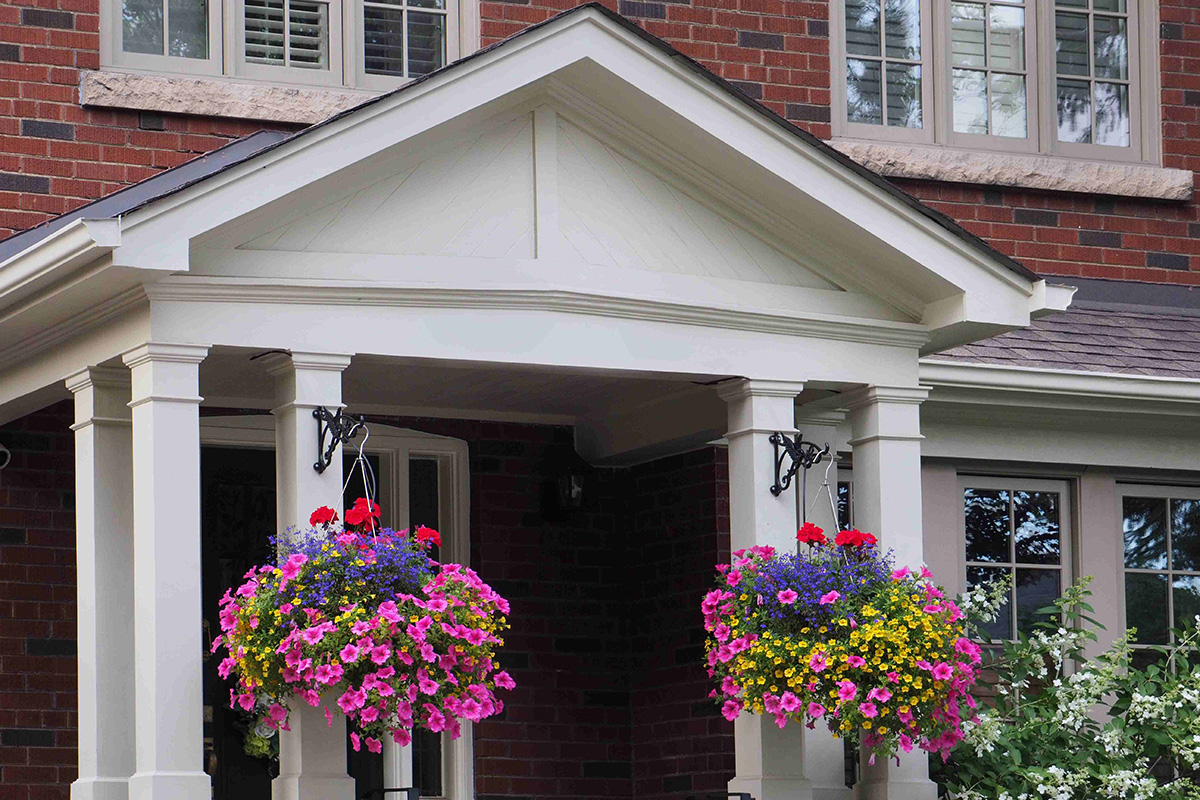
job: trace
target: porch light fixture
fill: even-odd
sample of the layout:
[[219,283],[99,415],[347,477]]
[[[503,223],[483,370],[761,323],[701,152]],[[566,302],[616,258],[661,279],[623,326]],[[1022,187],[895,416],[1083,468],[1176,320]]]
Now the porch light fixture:
[[[769,441],[774,447],[775,469],[775,482],[770,488],[771,495],[778,496],[790,487],[793,478],[800,468],[807,470],[824,459],[830,453],[830,446],[827,442],[823,448],[814,443],[804,441],[798,433],[793,439],[780,431],[770,434]],[[790,460],[789,466],[784,471],[783,464],[785,457]]]
[[312,468],[321,475],[332,462],[334,453],[339,445],[352,441],[365,424],[364,419],[345,414],[339,409],[335,412],[330,412],[325,406],[318,406],[312,411],[317,423],[318,458]]

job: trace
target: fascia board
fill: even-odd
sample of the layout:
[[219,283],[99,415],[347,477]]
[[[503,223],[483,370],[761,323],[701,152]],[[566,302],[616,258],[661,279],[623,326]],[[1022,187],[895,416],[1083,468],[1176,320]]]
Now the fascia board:
[[121,244],[121,225],[118,219],[79,219],[0,264],[0,310],[12,307],[40,289],[63,280],[75,272],[116,249]]
[[[986,364],[972,364],[922,359],[919,367],[921,383],[933,387],[930,403],[949,402],[988,405],[1029,405],[1040,400],[1045,407],[1063,407],[1064,403],[1099,410],[1109,401],[1138,404],[1146,413],[1162,413],[1165,407],[1200,404],[1200,380],[1186,378],[1065,371]],[[1196,413],[1192,407],[1187,413]]]
[[[1034,293],[1032,282],[947,231],[835,159],[810,146],[694,72],[692,68],[590,9],[491,51],[463,67],[354,112],[194,186],[130,213],[125,222],[126,244],[115,256],[116,265],[182,269],[183,247],[170,246],[171,259],[162,254],[166,239],[187,240],[365,158],[580,62],[592,62],[704,127],[801,191],[812,194],[813,167],[826,176],[818,200],[926,270],[973,292],[1010,290],[1025,299]],[[413,112],[381,118],[402,104]],[[628,58],[631,50],[643,57]]]

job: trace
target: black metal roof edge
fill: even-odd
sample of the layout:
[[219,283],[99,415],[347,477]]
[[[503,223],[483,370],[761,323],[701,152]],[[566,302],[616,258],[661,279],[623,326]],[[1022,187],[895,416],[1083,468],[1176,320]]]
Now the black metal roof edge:
[[1078,288],[1071,308],[1103,309],[1132,311],[1144,313],[1158,311],[1173,313],[1185,311],[1200,312],[1200,286],[1190,286],[1174,284],[1146,283],[1117,280],[1071,278],[1062,280]]
[[106,219],[117,217],[149,201],[165,195],[175,187],[195,183],[198,177],[205,177],[228,165],[241,163],[264,149],[273,142],[280,141],[290,134],[279,131],[262,130],[231,141],[222,146],[159,173],[142,181],[130,185],[24,230],[15,233],[0,241],[0,263],[43,240],[75,220],[83,218]]
[[[964,228],[947,215],[928,206],[879,175],[755,100],[696,61],[623,16],[594,0],[575,7],[526,28],[506,38],[388,92],[369,99],[304,129],[283,137],[239,159],[231,161],[156,195],[143,197],[140,201],[123,209],[121,213],[129,213],[170,195],[181,191],[222,172],[353,114],[450,72],[509,43],[575,14],[593,10],[685,66],[695,74],[734,98],[763,118],[821,152],[973,247],[1017,274],[1031,281],[1040,280],[1040,276],[1010,257],[996,250],[979,237]],[[124,192],[154,180],[156,176],[120,191]],[[246,137],[224,147],[229,147],[252,137]],[[58,217],[37,227],[55,223]]]

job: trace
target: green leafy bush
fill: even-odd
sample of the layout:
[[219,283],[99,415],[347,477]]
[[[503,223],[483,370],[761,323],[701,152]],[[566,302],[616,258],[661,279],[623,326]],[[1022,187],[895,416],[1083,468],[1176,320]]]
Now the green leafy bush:
[[[1194,625],[1176,632],[1176,644],[1170,648],[1153,648],[1159,662],[1136,667],[1132,662],[1135,631],[1131,629],[1108,650],[1088,660],[1084,648],[1097,641],[1096,630],[1103,627],[1090,617],[1088,579],[1083,579],[1038,615],[1046,615],[1031,635],[993,645],[989,671],[993,696],[981,698],[978,719],[965,728],[966,735],[947,763],[936,768],[938,780],[956,800],[1007,800],[1121,798],[1128,800],[1194,800],[1200,796],[1200,786],[1191,778],[1200,767],[1200,663],[1194,663],[1200,635]],[[983,623],[991,620],[1008,593],[1005,585],[980,587],[964,595],[960,603],[980,641]]]

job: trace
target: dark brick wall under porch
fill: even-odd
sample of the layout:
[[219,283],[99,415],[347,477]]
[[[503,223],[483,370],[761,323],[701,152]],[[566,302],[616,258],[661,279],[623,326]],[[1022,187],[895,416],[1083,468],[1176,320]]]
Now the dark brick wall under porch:
[[[721,791],[734,770],[732,726],[715,713],[700,664],[701,630],[696,604],[715,562],[728,554],[727,468],[723,449],[708,448],[625,469],[585,470],[583,507],[564,511],[557,502],[555,480],[564,469],[585,467],[574,452],[570,427],[491,422],[379,417],[375,421],[466,439],[471,452],[472,564],[513,603],[512,625],[503,660],[518,682],[502,716],[476,726],[476,790],[479,798],[613,798],[679,800],[692,792]],[[13,463],[0,474],[0,800],[55,800],[67,798],[76,763],[73,449],[70,403],[63,403],[0,428],[0,441],[13,452]]]

